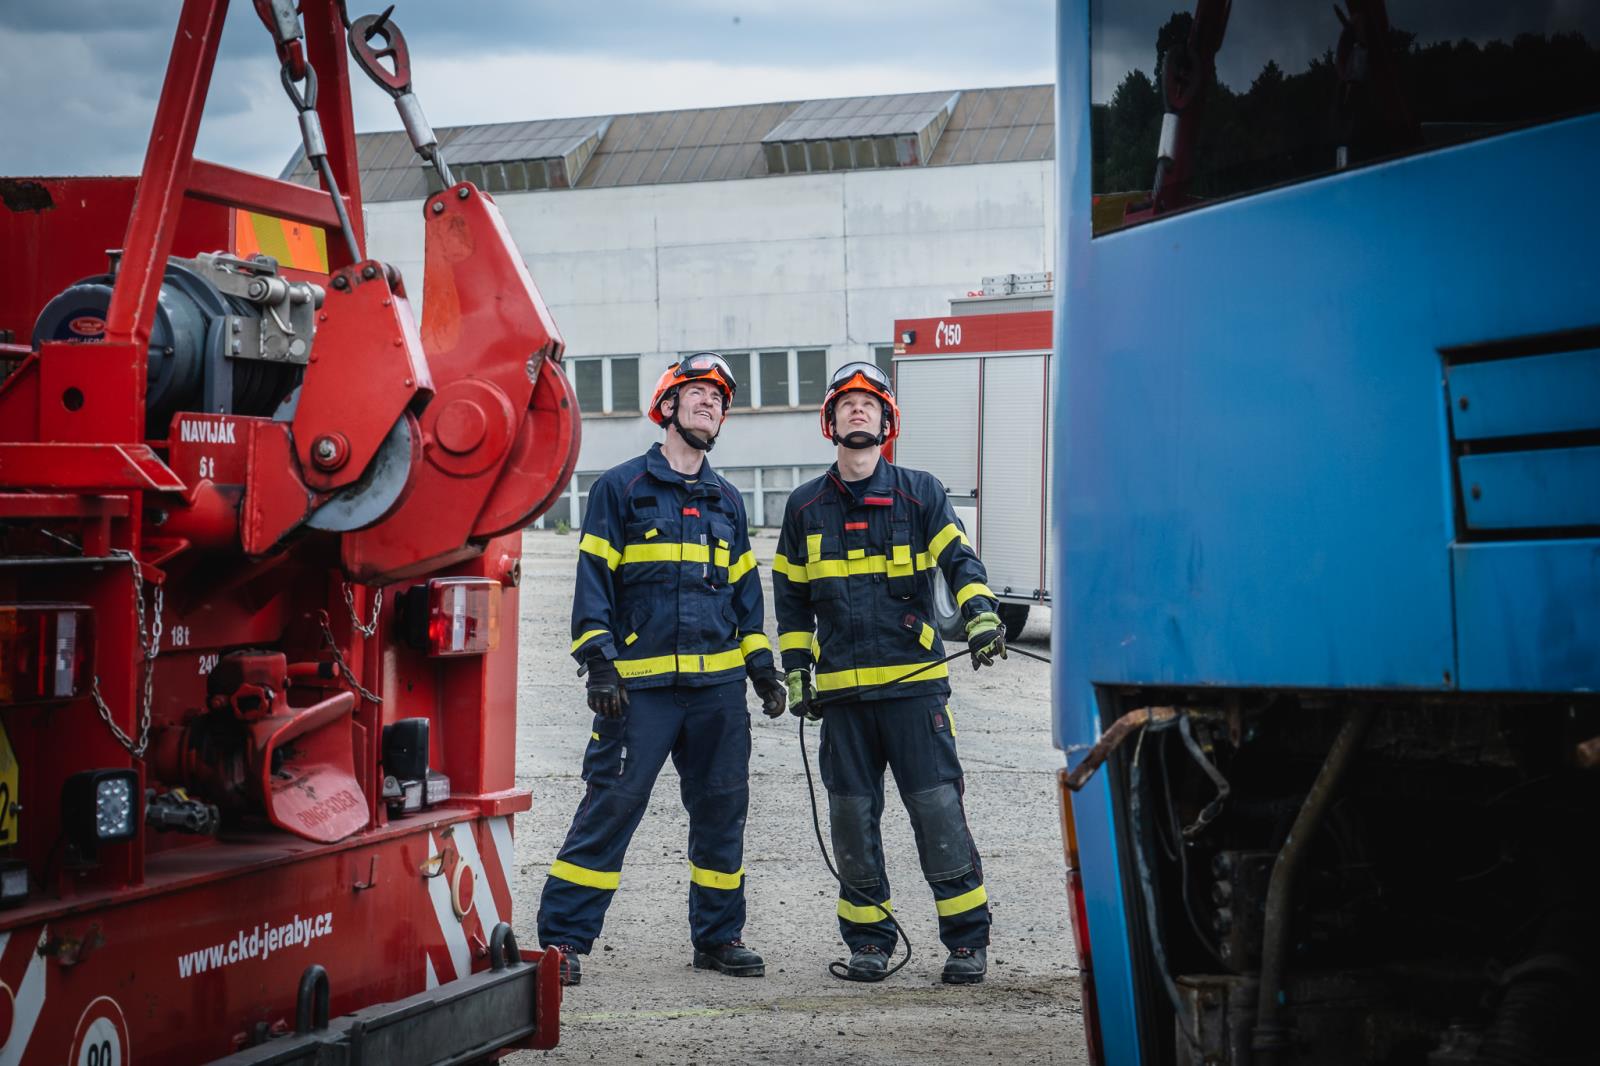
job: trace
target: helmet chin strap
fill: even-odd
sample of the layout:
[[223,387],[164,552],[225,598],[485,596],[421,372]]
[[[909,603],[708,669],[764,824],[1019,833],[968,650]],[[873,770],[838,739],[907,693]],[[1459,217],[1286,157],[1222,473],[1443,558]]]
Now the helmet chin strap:
[[835,443],[848,449],[860,450],[884,444],[884,434],[875,435],[859,430],[851,432],[841,439],[836,433],[833,438]]
[[691,447],[702,452],[708,452],[713,449],[720,432],[720,426],[717,434],[713,434],[709,437],[703,437],[696,432],[685,427],[678,417],[680,406],[676,396],[673,396],[673,410],[668,424],[676,428],[681,439]]

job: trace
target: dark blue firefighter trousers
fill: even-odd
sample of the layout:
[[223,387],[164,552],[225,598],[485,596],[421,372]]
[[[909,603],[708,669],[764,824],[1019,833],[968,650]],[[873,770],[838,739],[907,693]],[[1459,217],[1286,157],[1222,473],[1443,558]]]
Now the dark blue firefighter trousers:
[[833,851],[843,884],[837,910],[842,938],[853,951],[869,944],[891,953],[897,937],[881,908],[893,907],[884,860],[880,824],[884,806],[884,770],[891,769],[912,824],[922,869],[933,893],[943,943],[948,948],[986,946],[989,942],[990,916],[980,859],[964,815],[963,776],[956,749],[955,730],[944,695],[834,704],[826,709],[821,731],[820,770],[828,792]]
[[742,851],[748,804],[750,725],[744,681],[705,687],[671,687],[630,690],[628,711],[620,720],[595,717],[582,771],[588,786],[542,892],[538,921],[540,945],[565,944],[586,955],[603,927],[604,915],[618,887],[626,849],[644,813],[656,778],[670,753],[680,778],[682,800],[689,815],[689,920],[691,941],[696,948],[710,949],[740,938],[745,918]]

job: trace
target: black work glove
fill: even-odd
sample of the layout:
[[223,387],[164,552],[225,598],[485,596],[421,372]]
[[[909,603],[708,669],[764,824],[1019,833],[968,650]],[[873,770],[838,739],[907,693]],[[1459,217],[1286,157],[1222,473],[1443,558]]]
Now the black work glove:
[[776,718],[782,715],[786,707],[787,697],[785,686],[776,669],[772,667],[768,667],[750,671],[751,680],[762,702],[762,712],[770,718]]
[[966,630],[974,670],[993,664],[995,658],[1007,658],[1005,646],[1005,629],[998,615],[993,612],[984,612],[975,616],[967,623]]
[[611,660],[596,656],[587,663],[587,691],[588,705],[593,712],[609,719],[621,718],[628,705],[628,695],[616,668]]

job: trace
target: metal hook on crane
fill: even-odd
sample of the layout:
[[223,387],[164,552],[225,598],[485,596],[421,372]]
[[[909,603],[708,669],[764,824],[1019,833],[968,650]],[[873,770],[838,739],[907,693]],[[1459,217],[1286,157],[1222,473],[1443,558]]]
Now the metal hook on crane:
[[[400,118],[417,155],[433,166],[445,189],[455,183],[434,131],[424,115],[419,101],[412,89],[409,50],[403,34],[390,18],[395,8],[392,4],[379,14],[362,16],[349,25],[348,40],[351,55],[374,82],[394,99]],[[382,38],[383,47],[374,49],[373,40]],[[392,71],[381,62],[386,59],[393,63]]]

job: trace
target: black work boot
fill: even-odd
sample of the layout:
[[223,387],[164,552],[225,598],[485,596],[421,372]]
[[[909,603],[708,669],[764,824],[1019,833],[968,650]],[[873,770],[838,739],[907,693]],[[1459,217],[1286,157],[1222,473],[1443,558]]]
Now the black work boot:
[[581,982],[581,962],[573,946],[562,944],[547,945],[560,952],[559,978],[561,986],[578,986]]
[[986,972],[986,949],[982,947],[975,948],[957,947],[950,951],[942,973],[942,982],[954,984],[974,984],[983,982]]
[[706,950],[695,949],[693,962],[694,968],[714,970],[735,977],[759,977],[765,975],[764,959],[737,939],[728,943]]
[[887,976],[888,956],[876,945],[867,944],[854,950],[847,966],[847,973],[850,979],[859,981],[874,982],[883,980]]

